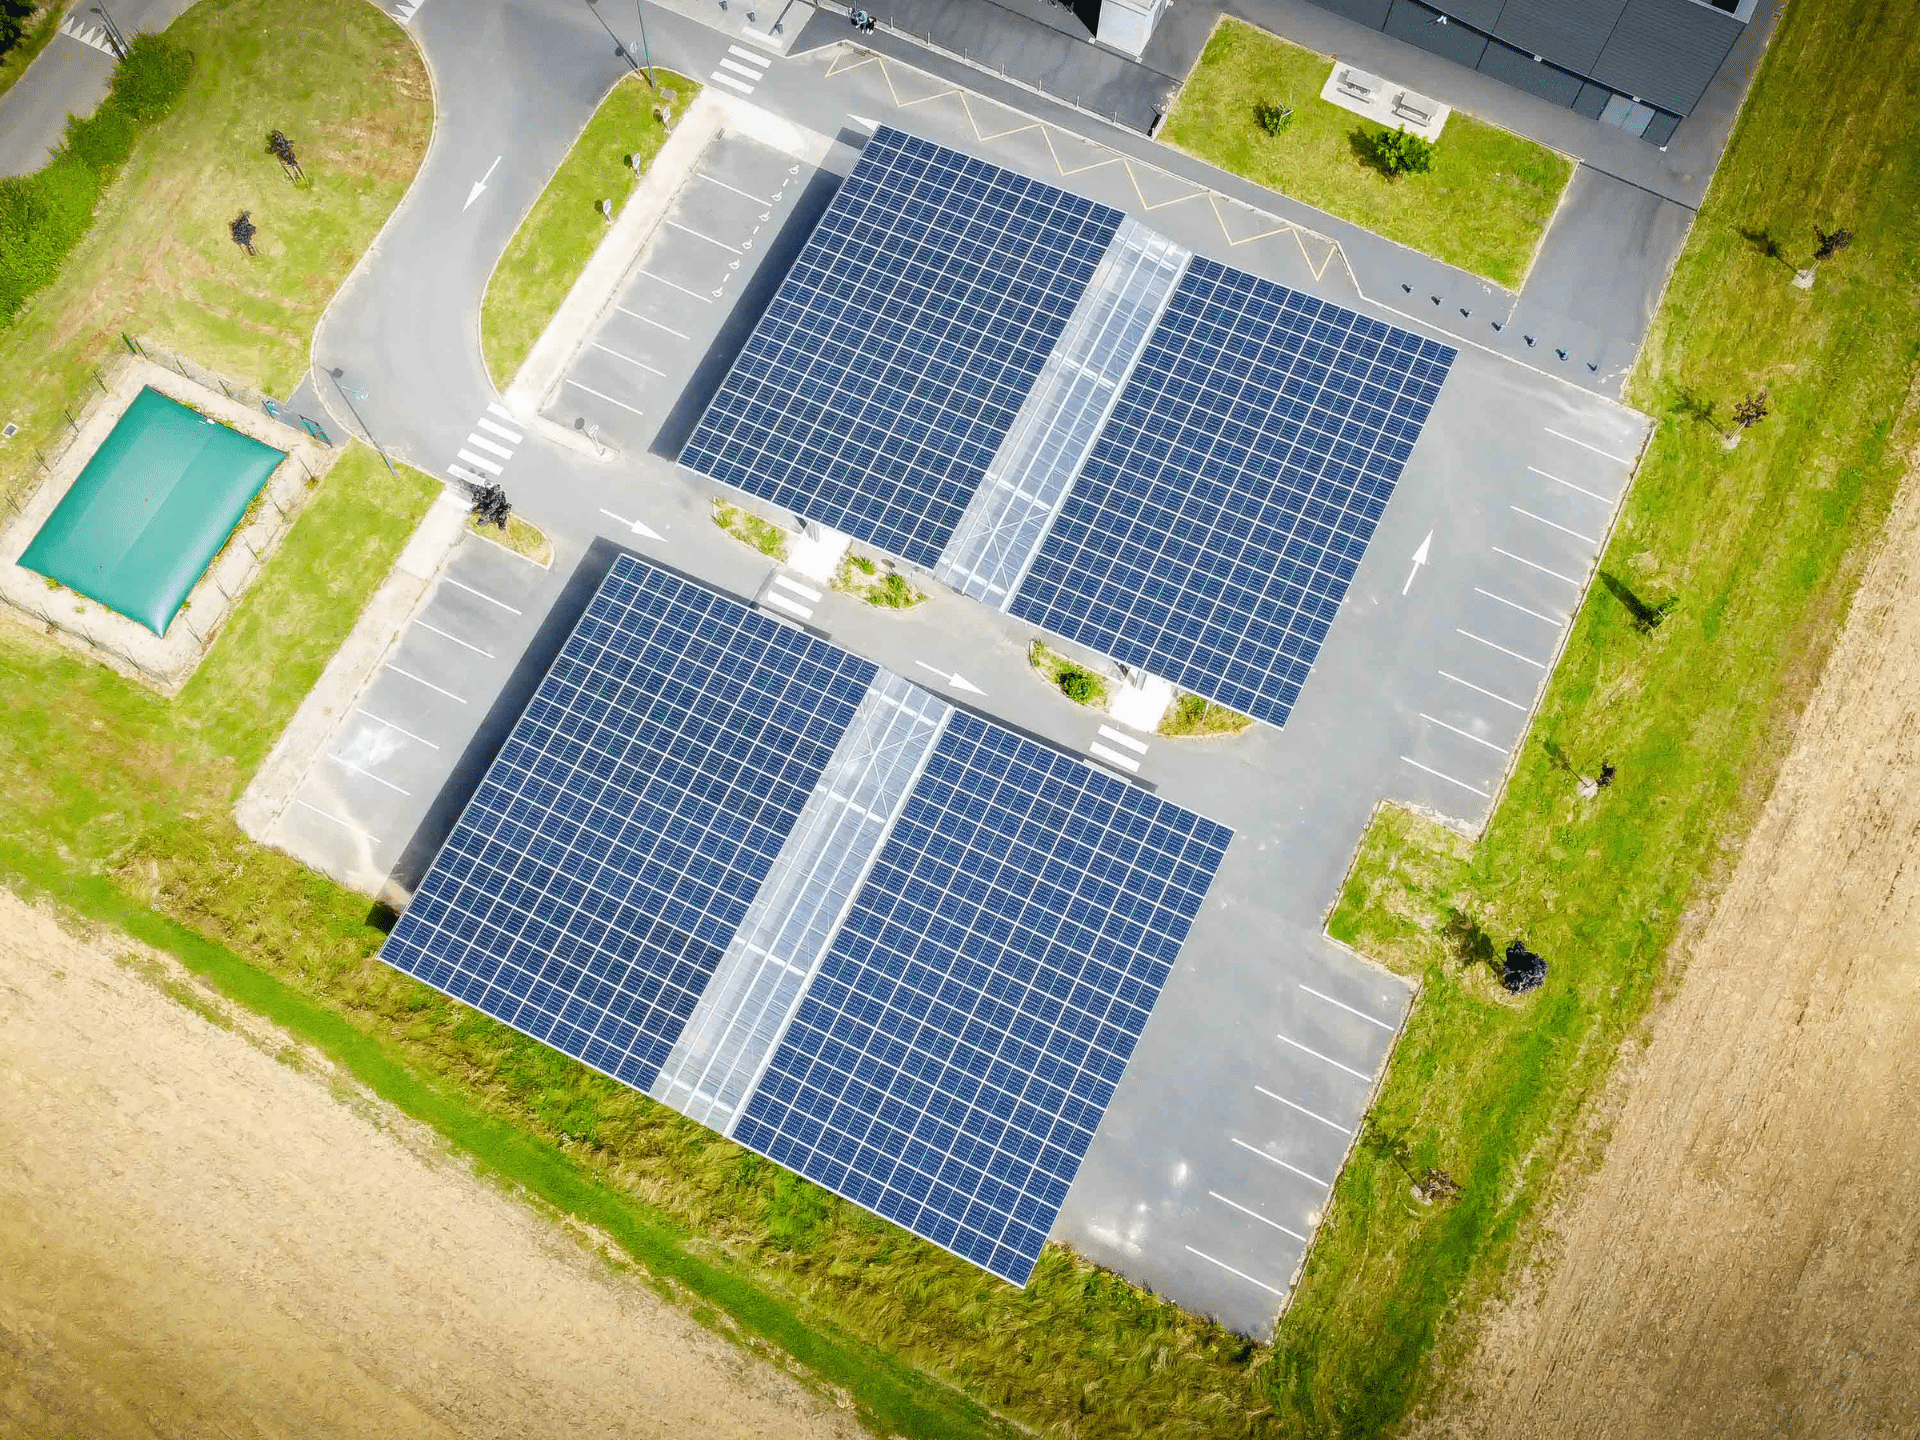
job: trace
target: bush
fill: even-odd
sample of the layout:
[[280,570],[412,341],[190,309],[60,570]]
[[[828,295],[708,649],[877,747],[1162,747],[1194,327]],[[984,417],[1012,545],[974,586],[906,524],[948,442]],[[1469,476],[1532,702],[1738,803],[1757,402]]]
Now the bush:
[[192,71],[192,58],[186,50],[155,35],[139,36],[115,73],[110,94],[91,118],[68,121],[67,142],[46,167],[33,175],[0,179],[0,325],[10,321],[31,295],[52,282],[67,255],[85,234],[101,191],[124,164],[142,127],[164,116],[178,100]]
[[1063,665],[1057,674],[1057,684],[1067,698],[1081,704],[1093,704],[1103,697],[1105,688],[1098,676],[1082,668],[1071,665]]
[[1433,168],[1436,146],[1421,137],[1403,129],[1381,133],[1373,142],[1373,158],[1378,168],[1389,177],[1428,173]]
[[5,56],[23,37],[27,20],[33,16],[35,9],[34,0],[0,0],[0,56]]
[[1295,114],[1290,106],[1263,101],[1255,106],[1255,117],[1258,124],[1271,136],[1277,136],[1289,129]]

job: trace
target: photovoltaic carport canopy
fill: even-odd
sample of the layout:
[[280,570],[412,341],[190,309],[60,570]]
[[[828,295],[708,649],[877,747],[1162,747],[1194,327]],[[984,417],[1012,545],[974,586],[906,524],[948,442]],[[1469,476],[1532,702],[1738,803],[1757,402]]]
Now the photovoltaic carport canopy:
[[1228,830],[1065,754],[975,717],[841,649],[635,557],[619,558],[527,705],[382,951],[386,962],[738,1139],[743,1144],[1017,1284],[1024,1284],[1229,843]]
[[286,453],[225,426],[150,388],[143,388],[23,553],[18,562],[162,635]]
[[[1196,256],[1128,218],[953,151],[881,126],[682,451],[682,465],[931,569],[939,579],[1000,609],[1278,726],[1287,719],[1454,360],[1453,349],[1345,308]],[[1058,268],[1050,283],[1030,270],[1050,257]],[[1018,193],[1017,208],[987,206],[987,198]],[[1022,278],[1009,285],[996,256]]]

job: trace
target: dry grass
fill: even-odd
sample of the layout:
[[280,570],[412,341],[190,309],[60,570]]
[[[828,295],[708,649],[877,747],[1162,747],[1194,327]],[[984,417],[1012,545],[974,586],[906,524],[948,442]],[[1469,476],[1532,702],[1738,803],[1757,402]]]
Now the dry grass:
[[791,534],[779,526],[753,513],[722,500],[715,499],[712,512],[714,523],[740,542],[777,561],[784,561],[788,556]]

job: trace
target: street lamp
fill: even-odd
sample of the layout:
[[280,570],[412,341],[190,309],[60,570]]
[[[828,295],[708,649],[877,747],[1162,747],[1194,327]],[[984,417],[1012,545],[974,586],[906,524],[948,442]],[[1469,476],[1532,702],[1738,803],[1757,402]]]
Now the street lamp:
[[643,46],[643,51],[650,88],[657,89],[650,54],[650,48],[645,29],[642,0],[636,0],[636,18],[638,23]]
[[[626,46],[608,24],[597,8],[598,0],[586,0],[587,4],[615,44],[617,53],[627,60],[636,73],[641,73],[641,66],[632,55],[630,47]],[[649,47],[649,56],[646,74],[650,88],[655,88],[651,64]],[[643,19],[641,25],[643,45],[646,44]],[[639,0],[636,0],[636,9],[638,14]]]
[[393,478],[397,480],[397,472],[391,460],[354,403],[355,399],[365,399],[370,392],[364,387],[349,390],[343,385],[344,369],[340,367],[333,367],[328,372],[341,396],[369,441],[381,456]]
[[109,40],[119,59],[125,60],[128,49],[124,36],[104,7],[98,5],[91,7],[91,12],[101,17]]

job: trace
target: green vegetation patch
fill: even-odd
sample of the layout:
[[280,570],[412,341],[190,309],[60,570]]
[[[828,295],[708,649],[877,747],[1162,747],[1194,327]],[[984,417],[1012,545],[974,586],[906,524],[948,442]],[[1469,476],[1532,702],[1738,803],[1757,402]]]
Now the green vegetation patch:
[[[1389,176],[1378,148],[1387,128],[1318,98],[1335,62],[1231,17],[1220,20],[1162,132],[1162,139],[1208,162],[1512,289],[1521,285],[1574,167],[1570,158],[1458,111],[1449,116],[1433,154],[1430,173]],[[1282,109],[1292,112],[1284,124],[1273,118]]]
[[[1345,1172],[1274,1354],[1275,1405],[1323,1433],[1378,1435],[1445,1391],[1477,1339],[1472,1318],[1526,1254],[1559,1183],[1584,1159],[1583,1118],[1662,985],[1677,939],[1707,912],[1767,799],[1920,435],[1920,268],[1914,267],[1910,217],[1920,209],[1920,11],[1842,0],[1788,9],[1667,293],[1629,396],[1659,424],[1500,809],[1478,845],[1394,809],[1377,816],[1329,923],[1334,936],[1424,981],[1375,1113],[1416,1167],[1443,1166],[1464,1188],[1451,1206],[1410,1202],[1405,1175],[1379,1150],[1361,1150]],[[1484,966],[1459,963],[1454,911],[1484,930],[1496,950],[1521,937],[1553,966],[1544,988],[1511,1008],[1491,994]],[[1730,454],[1702,410],[1764,389],[1773,411]],[[1826,262],[1811,293],[1792,288],[1819,226],[1853,229],[1855,244]],[[1867,50],[1900,58],[1882,86],[1843,93],[1841,81]],[[1583,798],[1577,784],[1608,759],[1618,767],[1611,787]],[[1807,95],[1845,95],[1810,125]]]
[[[426,71],[403,29],[364,0],[312,0],[294,7],[274,0],[213,0],[194,6],[164,34],[168,49],[192,53],[192,72],[170,114],[140,130],[115,181],[88,201],[94,220],[52,279],[0,332],[0,367],[21,434],[0,450],[0,492],[19,498],[39,482],[35,450],[53,451],[109,354],[124,353],[120,333],[156,338],[219,373],[248,378],[269,394],[287,395],[308,367],[310,338],[320,312],[405,191],[426,148],[431,118]],[[310,184],[292,186],[264,145],[273,124],[297,144]],[[245,208],[260,227],[251,260],[229,238],[227,225]]]
[[1237,735],[1253,726],[1252,718],[1194,694],[1181,694],[1169,708],[1159,724],[1158,734],[1169,738]]
[[1069,699],[1079,704],[1104,711],[1110,699],[1105,678],[1036,640],[1030,644],[1029,658],[1032,668]]
[[12,87],[54,36],[72,0],[47,0],[36,9],[31,0],[0,0],[0,96]]
[[928,597],[890,565],[878,563],[866,557],[849,554],[843,560],[832,581],[833,588],[879,608],[905,610],[924,602]]
[[720,499],[715,499],[712,512],[714,523],[742,543],[777,561],[786,560],[791,537],[790,532],[758,515]]
[[468,528],[483,539],[502,546],[542,566],[550,565],[553,557],[553,548],[550,540],[545,533],[516,514],[510,514],[505,531],[496,525],[483,523],[477,516],[469,517]]
[[498,388],[508,387],[606,233],[610,221],[599,208],[609,200],[616,220],[670,132],[656,114],[666,90],[676,92],[671,104],[677,116],[701,90],[699,84],[661,68],[655,72],[662,92],[650,91],[644,79],[629,75],[614,84],[522,223],[490,279],[481,311],[481,336],[487,368]]

